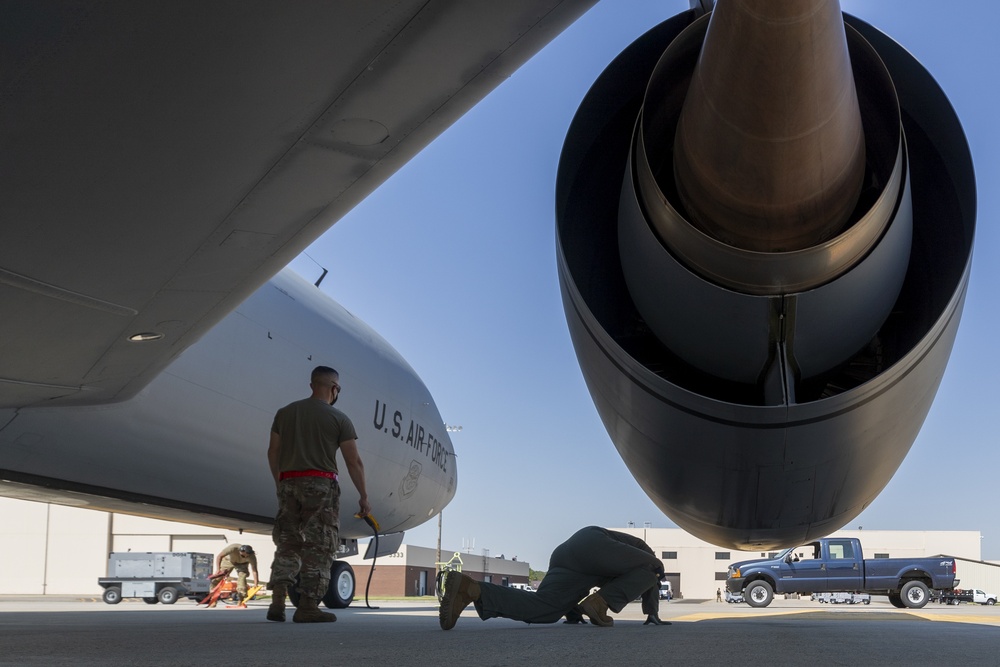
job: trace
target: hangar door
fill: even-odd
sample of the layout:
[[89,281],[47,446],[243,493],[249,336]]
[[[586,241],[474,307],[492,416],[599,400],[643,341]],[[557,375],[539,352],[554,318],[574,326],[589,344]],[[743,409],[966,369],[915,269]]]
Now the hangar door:
[[675,573],[667,572],[665,574],[666,580],[670,582],[674,598],[679,599],[683,598],[683,595],[681,587],[681,573]]

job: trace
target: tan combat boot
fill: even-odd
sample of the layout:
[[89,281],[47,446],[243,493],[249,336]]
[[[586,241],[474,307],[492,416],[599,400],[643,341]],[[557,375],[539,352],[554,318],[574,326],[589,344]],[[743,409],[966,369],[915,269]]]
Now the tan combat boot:
[[580,609],[590,620],[592,624],[603,627],[612,627],[615,621],[606,614],[609,608],[607,603],[599,593],[595,592],[583,600],[579,605]]
[[334,622],[337,620],[335,615],[331,613],[321,611],[318,607],[318,599],[309,597],[302,596],[299,601],[296,611],[293,616],[293,622],[298,623],[307,623]]
[[285,623],[285,596],[288,592],[288,587],[283,584],[275,584],[271,591],[271,606],[267,608],[267,620],[281,623]]
[[439,614],[440,627],[444,630],[450,630],[455,626],[458,618],[464,609],[471,603],[480,598],[481,590],[479,583],[468,576],[454,571],[450,571],[445,574],[444,585],[444,593],[440,603]]

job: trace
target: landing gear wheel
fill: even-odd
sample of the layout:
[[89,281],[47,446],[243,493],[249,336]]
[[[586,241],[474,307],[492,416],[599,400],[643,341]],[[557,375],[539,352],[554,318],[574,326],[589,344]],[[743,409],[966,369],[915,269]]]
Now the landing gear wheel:
[[930,598],[930,592],[926,585],[920,581],[910,581],[903,585],[900,592],[901,599],[905,607],[916,609],[923,608],[928,602]]
[[356,584],[355,575],[351,566],[347,563],[335,560],[331,570],[331,577],[328,590],[323,599],[324,606],[331,609],[340,609],[347,608],[354,599]]
[[744,591],[744,596],[748,604],[753,607],[765,607],[769,605],[773,598],[773,589],[766,581],[758,580],[750,583]]
[[120,587],[112,586],[113,587],[106,588],[102,596],[103,601],[108,604],[117,604],[121,602],[122,598],[122,592]]
[[444,580],[446,573],[450,570],[442,570],[437,573],[435,581],[435,592],[437,599],[439,603],[442,601],[444,593]]

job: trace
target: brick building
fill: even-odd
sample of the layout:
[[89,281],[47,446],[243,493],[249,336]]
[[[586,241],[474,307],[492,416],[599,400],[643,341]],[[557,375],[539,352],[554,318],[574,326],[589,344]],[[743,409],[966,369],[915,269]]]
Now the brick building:
[[[369,591],[369,596],[407,596],[434,595],[434,586],[437,567],[437,549],[402,544],[396,553],[381,557],[377,560]],[[479,581],[485,581],[501,585],[529,584],[529,563],[498,557],[442,551],[442,561],[448,561],[453,558],[461,558],[461,571]],[[354,568],[356,580],[356,598],[363,598],[371,567],[371,561],[363,559],[363,554],[343,559]]]

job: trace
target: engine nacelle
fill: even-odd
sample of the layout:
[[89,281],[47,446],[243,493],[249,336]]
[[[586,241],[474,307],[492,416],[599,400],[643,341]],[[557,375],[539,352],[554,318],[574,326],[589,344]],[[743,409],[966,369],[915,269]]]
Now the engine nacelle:
[[712,225],[713,201],[698,205],[703,188],[685,185],[676,136],[711,16],[689,11],[666,21],[636,40],[603,72],[582,103],[566,138],[557,179],[557,257],[564,308],[583,374],[605,426],[630,471],[655,504],[680,527],[709,542],[733,548],[785,547],[831,533],[858,515],[887,484],[915,440],[941,380],[957,330],[970,273],[976,207],[973,166],[962,128],[946,97],[929,74],[902,47],[866,23],[844,14],[846,41],[864,136],[863,179],[846,224],[826,221],[812,240],[787,248],[748,247],[736,233]]

